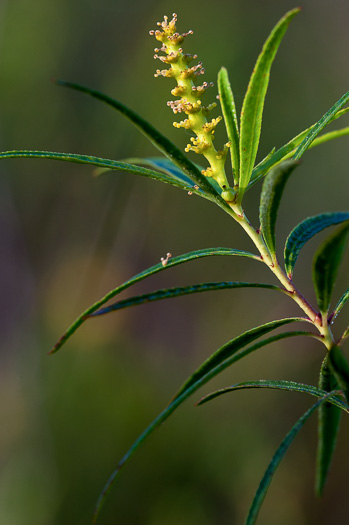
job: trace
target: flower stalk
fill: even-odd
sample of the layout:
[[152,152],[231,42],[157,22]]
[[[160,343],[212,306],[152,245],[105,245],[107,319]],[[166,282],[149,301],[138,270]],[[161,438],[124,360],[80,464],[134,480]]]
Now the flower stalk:
[[[173,122],[174,127],[190,130],[194,133],[185,149],[186,152],[192,151],[205,157],[210,165],[201,172],[207,177],[212,177],[219,185],[222,191],[221,196],[226,201],[234,201],[235,195],[234,189],[230,187],[225,171],[225,162],[230,144],[228,141],[221,150],[217,150],[213,144],[215,129],[222,119],[221,115],[208,121],[208,114],[218,105],[214,102],[205,107],[201,99],[207,90],[214,86],[212,82],[204,82],[197,86],[197,80],[205,71],[201,62],[189,68],[190,63],[197,58],[197,55],[187,54],[183,52],[182,43],[187,36],[193,34],[191,30],[186,33],[179,34],[176,28],[177,16],[175,12],[170,22],[165,15],[163,22],[158,22],[159,29],[150,31],[163,46],[156,48],[154,58],[170,66],[169,69],[157,70],[154,77],[161,76],[174,79],[178,83],[176,87],[172,89],[171,94],[179,99],[168,101],[167,105],[173,110],[174,114],[184,113],[187,117],[179,122]],[[165,55],[157,55],[162,51]]]

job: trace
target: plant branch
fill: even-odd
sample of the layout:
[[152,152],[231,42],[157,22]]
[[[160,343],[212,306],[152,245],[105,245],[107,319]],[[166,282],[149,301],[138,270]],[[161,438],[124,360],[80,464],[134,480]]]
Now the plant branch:
[[332,348],[335,343],[334,338],[326,318],[318,313],[314,309],[301,293],[291,280],[287,276],[278,263],[276,256],[272,257],[259,230],[254,228],[246,216],[242,208],[237,204],[230,202],[229,205],[232,211],[231,215],[242,227],[253,242],[261,255],[261,259],[268,267],[287,291],[287,295],[292,298],[312,322],[321,335],[321,339],[328,350]]

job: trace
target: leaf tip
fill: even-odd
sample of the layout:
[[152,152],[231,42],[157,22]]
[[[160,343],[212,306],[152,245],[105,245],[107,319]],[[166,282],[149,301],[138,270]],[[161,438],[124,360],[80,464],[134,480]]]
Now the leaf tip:
[[59,339],[55,344],[51,350],[47,353],[47,355],[51,355],[58,351],[65,342],[66,341],[67,333],[65,332]]

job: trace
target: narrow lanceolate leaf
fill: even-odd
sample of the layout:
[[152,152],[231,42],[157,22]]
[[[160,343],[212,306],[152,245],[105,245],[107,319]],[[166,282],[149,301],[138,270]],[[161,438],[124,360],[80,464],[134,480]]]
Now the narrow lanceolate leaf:
[[349,401],[349,364],[342,352],[340,346],[336,345],[329,351],[328,364],[339,386],[342,390],[345,395],[347,402]]
[[170,160],[187,174],[194,183],[198,184],[200,188],[204,191],[220,206],[224,209],[231,209],[202,174],[195,164],[190,161],[180,149],[158,130],[135,112],[117,100],[110,97],[96,90],[74,83],[61,80],[57,80],[56,83],[61,86],[73,89],[89,95],[109,105],[118,111],[131,121],[152,143],[157,149],[167,156]]
[[[163,182],[180,188],[187,191],[191,190],[197,193],[195,189],[193,189],[191,181],[179,180],[181,179],[168,176],[163,173],[131,164],[93,156],[86,155],[65,153],[41,151],[21,150],[16,151],[0,152],[0,159],[13,158],[39,158],[69,162],[82,164],[86,164],[109,170],[126,171],[133,174],[139,175]],[[201,191],[200,196],[205,196]]]
[[337,231],[324,241],[316,253],[314,258],[313,267],[313,278],[318,305],[321,313],[326,314],[328,310],[335,281],[341,260],[344,253],[349,227],[349,220],[337,230]]
[[[321,496],[325,485],[335,449],[341,416],[341,411],[338,406],[334,406],[333,402],[335,398],[331,398],[332,403],[328,402],[322,404],[319,408],[318,435],[318,442],[316,468],[315,490],[317,495]],[[323,391],[330,392],[338,388],[337,382],[328,364],[328,355],[326,355],[321,367],[319,381],[319,388]]]
[[331,132],[325,133],[316,138],[311,144],[309,148],[310,149],[313,147],[320,145],[335,139],[338,138],[349,135],[349,127],[345,127]]
[[349,325],[344,332],[340,340],[340,343],[343,343],[349,336]]
[[[280,162],[292,156],[298,147],[309,133],[315,124],[308,128],[293,138],[287,143],[276,151],[274,151],[259,163],[253,170],[249,186],[249,188],[266,175],[271,168]],[[333,131],[319,136],[313,141],[309,147],[309,149],[313,147],[334,139],[349,134],[349,128],[345,128]],[[349,108],[345,108],[337,112],[327,123],[328,124],[349,112]]]
[[269,172],[264,181],[261,194],[259,211],[261,230],[265,241],[270,252],[273,258],[275,255],[275,229],[278,210],[284,188],[289,176],[298,164],[298,161],[290,160],[286,160],[275,167]]
[[239,141],[239,127],[238,123],[235,103],[228,75],[226,68],[222,67],[218,74],[218,86],[220,102],[223,114],[228,137],[231,144],[230,150],[234,177],[234,183],[238,185],[239,177],[240,162]]
[[335,212],[331,213],[325,213],[310,217],[304,220],[293,229],[289,235],[286,241],[284,253],[286,273],[290,279],[292,278],[293,270],[300,251],[305,244],[316,234],[328,227],[334,225],[339,224],[349,219],[349,212]]
[[292,19],[301,9],[297,8],[290,11],[282,18],[272,31],[264,45],[261,53],[258,58],[250,80],[243,104],[241,116],[240,157],[239,199],[241,200],[250,180],[256,157],[260,138],[263,108],[269,81],[270,71],[273,62],[279,46],[289,24]]
[[344,293],[338,302],[333,312],[330,317],[330,320],[332,324],[333,322],[345,304],[349,299],[349,287]]
[[179,256],[170,258],[166,264],[160,263],[153,266],[141,272],[108,293],[102,298],[84,311],[65,332],[53,348],[50,353],[56,352],[75,332],[88,318],[93,313],[103,306],[108,301],[132,285],[154,274],[177,265],[181,264],[204,257],[219,255],[231,255],[248,257],[256,260],[261,261],[260,257],[247,252],[226,248],[213,248],[209,249],[205,249],[192,252]]
[[[328,393],[328,391],[311,385],[290,381],[260,380],[254,381],[247,381],[235,384],[231,386],[213,392],[203,397],[197,404],[199,406],[208,402],[222,395],[238,390],[261,388],[283,390],[295,392],[305,393],[318,398],[321,398]],[[343,410],[349,413],[349,406],[338,397],[334,397],[329,400],[330,405]]]
[[[194,191],[202,196],[206,195],[197,185],[193,185],[193,182],[178,166],[174,165],[172,161],[165,157],[151,157],[149,158],[136,158],[122,159],[122,162],[127,162],[133,164],[144,166],[157,170],[161,170],[171,177],[173,177],[187,184],[191,187],[191,191],[198,190]],[[218,193],[221,192],[221,188],[216,180],[211,177],[208,177],[207,180],[213,187]],[[204,168],[196,163],[196,167],[202,172]],[[205,197],[211,199],[209,195]]]
[[259,283],[237,282],[226,281],[224,282],[213,282],[196,284],[188,286],[157,290],[153,292],[136,296],[116,302],[91,314],[90,317],[102,315],[125,308],[164,299],[168,299],[185,295],[204,292],[240,288],[261,288],[280,291],[281,292],[288,293],[286,290],[274,285]]
[[151,157],[149,158],[134,158],[122,159],[123,162],[131,163],[132,164],[145,166],[158,171],[159,170],[166,173],[168,176],[173,177],[189,185],[193,184],[191,179],[179,168],[171,162],[168,158],[164,157]]
[[248,514],[245,525],[253,525],[255,524],[261,507],[271,482],[274,475],[278,467],[294,439],[312,413],[331,397],[337,393],[336,391],[329,393],[318,401],[299,419],[286,436],[275,453],[264,475],[258,488]]
[[348,102],[349,98],[349,91],[341,97],[325,114],[311,129],[307,135],[301,143],[297,149],[294,155],[294,159],[299,159],[303,154],[310,146],[311,144],[323,129],[333,118],[344,105]]
[[178,396],[159,414],[137,439],[122,458],[117,466],[109,478],[104,488],[101,493],[96,505],[93,519],[93,523],[95,523],[114,482],[119,475],[122,468],[131,458],[140,447],[155,430],[188,398],[202,386],[214,377],[231,365],[255,351],[280,340],[297,336],[307,336],[314,337],[313,333],[307,332],[293,331],[279,334],[268,338],[252,345],[246,348],[242,348],[233,355],[211,370],[200,379],[185,390],[182,394]]
[[177,392],[176,397],[180,396],[185,391],[207,374],[212,369],[228,359],[240,349],[273,330],[286,324],[301,321],[308,321],[304,318],[298,318],[287,318],[270,322],[247,331],[224,345],[203,362],[203,363],[188,379]]

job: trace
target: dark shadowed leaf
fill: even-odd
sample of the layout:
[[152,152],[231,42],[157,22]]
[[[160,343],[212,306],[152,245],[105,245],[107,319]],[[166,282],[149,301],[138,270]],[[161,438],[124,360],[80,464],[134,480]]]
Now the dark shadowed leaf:
[[[284,339],[297,336],[307,336],[314,337],[314,333],[295,331],[283,333],[273,336],[254,344],[249,347],[241,349],[237,351],[227,359],[209,371],[196,382],[186,389],[181,395],[177,395],[173,400],[152,422],[137,439],[122,458],[117,466],[109,478],[104,488],[101,493],[96,505],[92,523],[96,523],[97,519],[114,482],[119,475],[122,468],[131,458],[140,447],[155,430],[189,397],[202,386],[225,369],[253,352],[274,342]],[[234,339],[230,343],[234,344]]]
[[248,514],[245,525],[253,525],[255,524],[261,507],[273,477],[278,467],[292,442],[307,420],[317,408],[331,397],[337,393],[336,391],[329,393],[318,401],[299,419],[286,436],[275,453],[264,475],[258,488]]
[[109,105],[121,113],[128,119],[151,141],[153,145],[189,176],[189,178],[203,190],[206,194],[210,195],[211,199],[224,209],[230,211],[229,207],[197,167],[180,149],[158,130],[134,111],[117,100],[106,95],[96,90],[74,83],[61,80],[57,80],[56,83],[61,86],[73,89],[89,95]]
[[[325,485],[335,449],[341,416],[341,411],[339,407],[329,402],[322,404],[319,408],[318,435],[318,442],[316,467],[315,491],[319,498],[321,496]],[[328,355],[326,355],[321,367],[319,381],[319,389],[329,392],[339,388],[336,380],[328,365]],[[335,398],[330,399],[333,402]]]
[[260,201],[259,213],[261,229],[264,239],[273,258],[275,257],[275,229],[278,210],[284,188],[289,176],[298,164],[298,161],[291,160],[287,160],[274,167],[267,175],[264,181],[261,194]]
[[226,68],[222,67],[218,74],[218,82],[219,96],[223,114],[228,137],[231,144],[231,155],[234,178],[234,183],[238,185],[239,177],[240,162],[239,141],[239,128],[235,104],[233,95],[228,75]]
[[231,255],[248,257],[256,260],[261,261],[260,257],[247,252],[226,248],[213,248],[207,249],[199,250],[182,255],[170,258],[166,265],[159,263],[143,271],[122,284],[108,293],[102,298],[84,311],[72,324],[61,337],[53,348],[50,353],[53,353],[60,349],[63,345],[89,317],[89,316],[100,308],[111,299],[124,290],[134,284],[144,279],[161,271],[171,268],[171,267],[204,257],[219,255]]
[[331,213],[325,213],[310,217],[304,220],[293,229],[289,235],[286,241],[284,255],[286,272],[289,278],[292,279],[293,270],[300,251],[305,244],[316,234],[328,227],[334,225],[339,224],[349,219],[349,212],[335,212]]
[[349,397],[349,364],[347,360],[341,350],[340,346],[336,345],[329,351],[328,364],[335,377],[336,380],[339,386],[343,391],[348,403]]
[[349,220],[339,228],[339,229],[322,243],[315,255],[313,265],[313,278],[318,305],[321,313],[326,314],[329,307],[333,289],[341,260],[344,253],[349,227]]
[[239,196],[240,202],[249,183],[256,158],[260,137],[264,102],[268,86],[271,67],[282,39],[292,18],[301,10],[297,8],[288,12],[278,23],[274,28],[266,41],[258,58],[251,76],[243,104],[241,115],[240,150],[240,163]]
[[147,158],[132,158],[122,159],[123,162],[131,163],[132,164],[145,166],[150,168],[164,172],[169,176],[173,177],[191,186],[194,185],[192,181],[184,172],[165,157],[151,157]]
[[280,292],[288,293],[286,290],[274,285],[259,283],[236,282],[227,281],[223,282],[213,282],[196,284],[188,286],[157,290],[153,292],[136,296],[116,302],[91,314],[90,317],[102,315],[125,308],[151,302],[191,294],[203,292],[239,288],[260,288],[280,291]]
[[[206,403],[222,395],[239,390],[259,388],[273,389],[304,393],[320,398],[327,394],[326,390],[315,387],[315,386],[291,381],[263,380],[256,380],[254,381],[246,381],[232,385],[232,386],[220,389],[205,396],[197,403],[198,406]],[[349,411],[349,406],[338,397],[334,397],[329,400],[330,404],[345,411]]]
[[208,373],[210,370],[229,358],[240,349],[273,330],[286,324],[301,321],[307,321],[307,319],[293,317],[295,318],[287,318],[270,322],[249,330],[224,345],[203,362],[203,363],[190,377],[182,386],[177,393],[176,397],[180,396],[181,394]]

